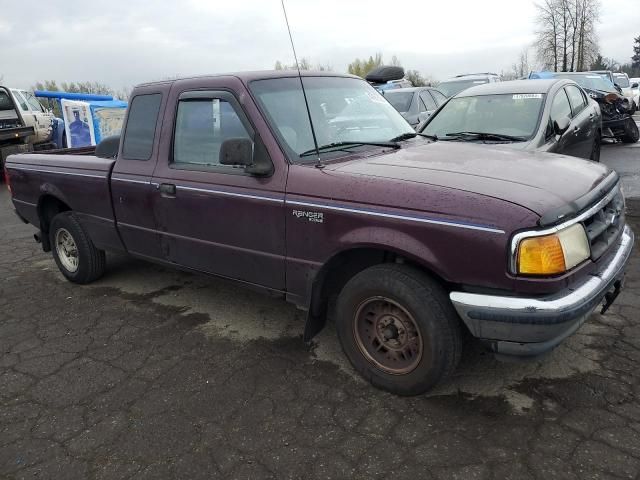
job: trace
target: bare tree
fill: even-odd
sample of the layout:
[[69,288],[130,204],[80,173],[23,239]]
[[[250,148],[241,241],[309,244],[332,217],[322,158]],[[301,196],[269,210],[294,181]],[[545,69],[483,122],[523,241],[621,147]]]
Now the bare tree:
[[599,0],[543,0],[543,2],[536,5],[538,11],[536,22],[538,26],[535,45],[538,59],[544,67],[556,71],[582,71],[594,60],[598,48],[595,27],[599,17]]
[[519,55],[517,63],[512,64],[512,72],[505,74],[501,74],[506,78],[513,79],[517,79],[527,77],[530,71],[529,56],[529,48],[524,48]]
[[[333,70],[332,66],[328,65],[318,64],[314,66],[307,58],[303,57],[298,61],[299,70],[308,70],[329,71]],[[275,62],[274,69],[277,70],[296,70],[297,68],[295,63],[291,65],[287,65],[278,60]]]
[[536,4],[538,12],[536,20],[538,27],[536,34],[537,38],[535,44],[539,61],[543,64],[545,68],[558,71],[558,60],[559,18],[557,12],[557,6],[558,2],[555,0],[545,0],[540,4]]
[[407,70],[405,74],[405,78],[410,81],[413,86],[416,87],[426,86],[428,85],[427,81],[418,70]]

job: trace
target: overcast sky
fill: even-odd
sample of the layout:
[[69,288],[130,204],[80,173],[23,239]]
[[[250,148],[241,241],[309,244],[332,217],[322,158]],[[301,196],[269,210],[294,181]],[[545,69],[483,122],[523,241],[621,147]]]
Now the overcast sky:
[[[97,2],[74,0],[38,2],[40,11],[14,0],[3,0],[0,21],[0,70],[4,85],[27,88],[39,80],[52,79],[59,81],[99,81],[117,89],[145,81],[175,76],[273,68],[274,62],[294,63],[279,0],[194,0],[166,1],[112,0]],[[535,6],[531,0],[378,1],[374,0],[285,0],[298,55],[315,63],[330,64],[335,71],[344,71],[351,60],[380,52],[388,59],[395,53],[405,68],[416,69],[439,80],[463,72],[509,70],[521,50],[533,41]],[[630,61],[634,36],[640,35],[640,2],[636,0],[605,0],[598,30],[602,55],[624,62]]]

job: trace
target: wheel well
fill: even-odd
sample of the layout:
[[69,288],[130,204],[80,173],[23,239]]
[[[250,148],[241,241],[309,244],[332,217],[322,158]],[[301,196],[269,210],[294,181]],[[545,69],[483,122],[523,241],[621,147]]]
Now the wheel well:
[[357,248],[344,251],[331,258],[321,269],[315,277],[312,288],[310,306],[304,336],[306,342],[322,330],[325,325],[330,306],[347,282],[358,273],[372,266],[384,263],[399,263],[413,265],[431,275],[439,281],[443,280],[428,269],[396,252],[384,249],[372,248]]
[[38,214],[40,221],[40,229],[42,233],[41,237],[43,249],[45,251],[50,251],[49,236],[49,227],[52,220],[60,212],[72,210],[69,206],[57,198],[51,195],[45,195],[40,198],[38,205]]

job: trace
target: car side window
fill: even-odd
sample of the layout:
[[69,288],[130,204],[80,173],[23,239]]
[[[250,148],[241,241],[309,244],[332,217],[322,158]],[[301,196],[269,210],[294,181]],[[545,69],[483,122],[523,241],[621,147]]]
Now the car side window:
[[571,118],[571,107],[564,88],[557,92],[553,99],[550,113],[549,122],[545,136],[547,139],[555,135],[554,122],[566,117]]
[[31,107],[31,110],[37,112],[43,112],[44,110],[42,106],[35,96],[31,93],[26,91],[21,92]]
[[552,123],[564,117],[568,117],[571,118],[571,106],[568,99],[564,88],[556,93],[552,105],[550,114],[550,118]]
[[207,167],[218,167],[226,169],[233,169],[237,167],[220,164],[219,156],[222,143],[226,140],[234,138],[244,138],[253,140],[231,102],[217,98],[190,98],[179,101],[176,118],[173,151],[173,163],[175,168],[200,166]]
[[580,90],[576,86],[572,85],[568,85],[566,88],[567,94],[569,98],[574,117],[580,113],[586,106],[586,101]]
[[132,100],[129,108],[129,112],[125,129],[122,154],[122,158],[128,160],[148,160],[152,155],[156,127],[162,96],[158,93],[156,94],[146,94],[136,95]]
[[424,102],[428,111],[431,111],[437,109],[436,104],[435,102],[429,93],[425,91],[424,91],[420,93],[420,97]]
[[431,94],[434,98],[436,102],[437,106],[439,106],[446,102],[447,99],[443,94],[436,90],[431,90],[430,92]]
[[26,112],[29,110],[28,105],[25,99],[21,93],[22,92],[20,92],[16,90],[12,90],[13,95],[21,110]]

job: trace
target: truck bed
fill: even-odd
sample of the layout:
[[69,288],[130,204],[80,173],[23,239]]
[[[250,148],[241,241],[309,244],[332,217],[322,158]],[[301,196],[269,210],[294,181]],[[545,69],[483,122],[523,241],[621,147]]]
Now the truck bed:
[[67,149],[47,154],[29,153],[9,156],[5,165],[9,178],[17,213],[24,219],[35,225],[40,225],[40,217],[46,209],[45,202],[54,201],[63,209],[73,210],[96,244],[104,248],[122,248],[117,234],[111,199],[110,176],[115,160],[96,157],[90,153],[94,146],[89,149]]

